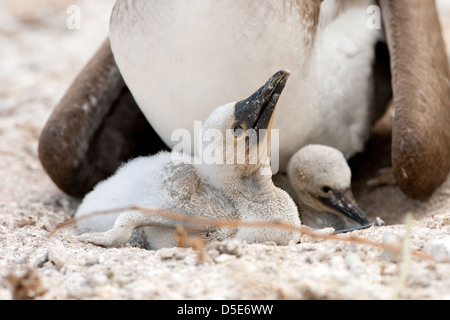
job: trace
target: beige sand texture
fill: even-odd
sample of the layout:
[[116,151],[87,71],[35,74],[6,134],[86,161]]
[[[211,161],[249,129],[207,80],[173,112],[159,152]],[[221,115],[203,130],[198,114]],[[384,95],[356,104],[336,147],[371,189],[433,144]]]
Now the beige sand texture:
[[[79,203],[58,190],[44,172],[37,157],[37,146],[40,132],[54,106],[85,63],[107,35],[109,14],[114,0],[78,1],[81,11],[81,29],[69,30],[66,25],[67,9],[73,2],[65,0],[2,0],[0,4],[0,195],[0,299],[396,299],[450,299],[450,180],[446,181],[429,200],[422,202],[409,200],[394,186],[385,186],[356,193],[361,206],[369,213],[371,219],[380,215],[389,225],[355,232],[341,237],[359,237],[380,243],[400,245],[406,243],[411,250],[424,250],[432,254],[433,260],[398,253],[394,253],[379,247],[341,241],[316,239],[303,235],[299,244],[278,247],[272,243],[250,244],[233,241],[209,244],[204,249],[203,261],[199,261],[199,252],[193,249],[173,248],[151,251],[129,246],[108,249],[78,242],[75,231],[70,227],[51,234],[58,224],[68,220]],[[448,0],[444,0],[441,12],[446,41],[450,46],[450,13]],[[409,237],[403,219],[409,211],[413,219]]]

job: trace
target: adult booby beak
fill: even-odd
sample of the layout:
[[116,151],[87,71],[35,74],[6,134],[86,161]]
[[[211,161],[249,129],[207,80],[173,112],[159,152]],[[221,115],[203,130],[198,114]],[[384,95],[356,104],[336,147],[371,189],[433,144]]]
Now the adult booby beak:
[[247,99],[240,101],[236,103],[234,115],[236,120],[235,126],[239,126],[245,131],[248,129],[256,129],[259,135],[259,129],[270,129],[276,106],[281,93],[286,85],[286,82],[290,74],[290,72],[286,70],[281,70],[274,74],[266,83]]
[[357,203],[350,189],[346,189],[342,191],[329,189],[327,196],[319,196],[318,199],[321,203],[331,210],[331,212],[341,214],[355,221],[361,225],[367,225],[369,222],[366,213],[358,207]]

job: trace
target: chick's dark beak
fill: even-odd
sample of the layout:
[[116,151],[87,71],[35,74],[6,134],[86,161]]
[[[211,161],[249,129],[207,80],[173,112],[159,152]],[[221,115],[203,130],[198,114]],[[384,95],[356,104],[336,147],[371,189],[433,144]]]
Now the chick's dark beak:
[[270,123],[276,107],[279,97],[285,86],[290,73],[288,70],[281,70],[274,74],[264,85],[248,98],[236,103],[234,116],[236,121],[244,124],[247,129],[253,129],[257,130],[262,129],[268,129]]
[[327,207],[331,209],[332,212],[341,214],[353,220],[361,225],[365,225],[369,223],[366,213],[360,209],[350,189],[347,189],[342,191],[334,190],[331,191],[328,196],[318,196],[319,200]]

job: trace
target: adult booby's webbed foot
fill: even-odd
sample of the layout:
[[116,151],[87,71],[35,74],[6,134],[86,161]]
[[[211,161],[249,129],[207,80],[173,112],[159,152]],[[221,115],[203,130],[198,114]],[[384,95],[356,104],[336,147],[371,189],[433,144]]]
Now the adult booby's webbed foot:
[[380,0],[391,58],[392,79],[394,102],[394,109],[392,147],[392,163],[395,177],[399,186],[404,193],[412,198],[423,199],[431,195],[434,190],[445,180],[450,170],[450,132],[448,128],[450,121],[450,77],[449,66],[436,7],[435,0]]
[[39,145],[39,158],[45,170],[58,187],[69,195],[80,197],[87,193],[93,186],[113,173],[119,165],[130,158],[158,152],[165,147],[160,138],[154,131],[141,112],[124,82],[116,64],[107,39],[94,56],[81,72],[55,108],[41,134]]

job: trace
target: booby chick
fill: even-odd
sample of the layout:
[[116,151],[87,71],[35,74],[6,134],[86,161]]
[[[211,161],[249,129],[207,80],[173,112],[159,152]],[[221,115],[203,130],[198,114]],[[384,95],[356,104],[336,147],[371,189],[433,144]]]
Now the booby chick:
[[348,229],[356,226],[354,222],[357,222],[361,226],[369,223],[365,212],[359,208],[351,190],[351,171],[342,153],[334,148],[322,145],[308,145],[299,150],[290,160],[288,164],[287,174],[290,184],[292,196],[296,201],[299,208],[300,216],[302,223],[313,228],[319,229],[331,227],[338,231]]
[[[276,104],[289,76],[289,72],[282,70],[273,75],[266,84],[247,99],[236,103],[230,103],[214,110],[204,123],[198,142],[200,150],[211,150],[215,161],[204,159],[198,164],[198,158],[192,158],[175,151],[160,153],[154,156],[137,158],[122,166],[115,175],[100,183],[83,200],[75,216],[79,218],[85,216],[86,219],[79,219],[78,228],[85,233],[80,236],[80,240],[107,247],[120,246],[129,240],[134,229],[144,227],[146,247],[153,249],[177,245],[174,236],[176,221],[168,218],[133,210],[128,210],[115,214],[86,216],[94,212],[138,206],[160,209],[169,209],[183,214],[202,217],[246,221],[280,221],[298,226],[300,222],[296,205],[286,192],[274,186],[269,165],[270,145],[270,137]],[[269,241],[282,245],[299,240],[299,234],[289,230],[257,227],[245,228],[222,227],[201,232],[200,236],[207,241],[235,238],[251,243]],[[245,147],[245,153],[234,152],[234,148],[226,147],[225,142],[235,146],[240,144]],[[259,157],[252,161],[248,159],[257,149]]]

